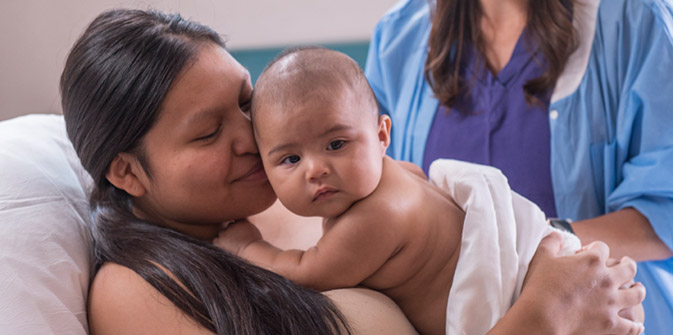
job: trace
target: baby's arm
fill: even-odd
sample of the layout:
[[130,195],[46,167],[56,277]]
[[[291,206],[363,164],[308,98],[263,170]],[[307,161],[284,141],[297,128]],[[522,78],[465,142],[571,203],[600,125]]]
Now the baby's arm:
[[301,285],[321,290],[356,286],[373,274],[400,249],[402,233],[396,232],[393,224],[387,219],[388,215],[374,215],[362,208],[357,209],[353,208],[349,213],[343,215],[319,241],[317,245],[306,250],[281,250],[263,240],[259,230],[248,221],[236,222],[220,232],[219,236],[213,243],[259,266],[280,274]]

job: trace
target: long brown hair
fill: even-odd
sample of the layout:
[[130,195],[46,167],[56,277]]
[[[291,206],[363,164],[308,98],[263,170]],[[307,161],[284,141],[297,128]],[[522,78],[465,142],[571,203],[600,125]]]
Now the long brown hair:
[[[152,176],[143,157],[142,139],[155,123],[161,103],[181,70],[193,62],[200,45],[210,43],[224,47],[224,43],[218,34],[209,28],[176,15],[168,15],[161,12],[119,9],[106,12],[98,16],[74,45],[67,59],[60,83],[63,110],[68,135],[84,167],[95,181],[90,201],[94,216],[93,233],[96,270],[105,262],[113,262],[132,269],[191,318],[210,331],[219,334],[336,334],[348,329],[342,316],[328,298],[319,293],[298,286],[280,276],[252,265],[210,244],[153,223],[144,221],[133,215],[130,195],[108,183],[105,174],[113,158],[120,152],[129,152],[137,155],[147,174]],[[168,275],[163,269],[167,269],[177,280]]]
[[[425,76],[440,103],[451,108],[459,96],[469,89],[469,84],[460,75],[466,49],[472,44],[483,54],[484,47],[479,24],[483,14],[479,0],[437,0],[432,13],[432,27],[430,32],[428,53],[425,65]],[[528,21],[525,31],[537,47],[537,51],[541,52],[548,66],[540,77],[529,80],[523,87],[526,99],[530,103],[538,101],[537,97],[552,90],[569,57],[577,47],[577,36],[572,21],[572,11],[576,4],[576,0],[533,0],[528,7]]]

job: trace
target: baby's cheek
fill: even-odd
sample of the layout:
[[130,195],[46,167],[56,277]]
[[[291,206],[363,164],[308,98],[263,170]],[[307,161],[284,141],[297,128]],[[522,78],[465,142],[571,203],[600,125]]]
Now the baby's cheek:
[[293,182],[291,178],[287,177],[283,178],[277,178],[277,176],[269,178],[275,193],[284,206],[295,213],[302,212],[303,207],[302,205],[302,201],[306,196],[301,191],[301,182]]
[[371,166],[366,166],[362,165],[360,170],[354,178],[351,179],[355,181],[350,183],[357,188],[357,194],[361,197],[365,197],[372,193],[375,190],[379,183],[381,178],[381,166],[376,166],[376,164],[371,164]]

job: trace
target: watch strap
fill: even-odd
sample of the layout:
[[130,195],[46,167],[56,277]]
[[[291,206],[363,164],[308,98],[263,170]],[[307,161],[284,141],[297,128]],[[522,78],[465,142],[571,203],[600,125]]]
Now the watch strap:
[[574,230],[573,230],[569,220],[567,220],[556,218],[551,218],[547,220],[552,227],[565,231],[566,231],[574,235],[575,235]]

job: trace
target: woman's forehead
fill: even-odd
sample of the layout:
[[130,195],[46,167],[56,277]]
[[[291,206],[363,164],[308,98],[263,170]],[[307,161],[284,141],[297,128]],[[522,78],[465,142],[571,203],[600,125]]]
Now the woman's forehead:
[[223,48],[212,43],[208,43],[199,48],[192,62],[182,70],[181,74],[177,77],[174,86],[180,85],[183,82],[187,82],[187,86],[194,87],[204,87],[219,83],[226,83],[231,85],[235,88],[245,81],[249,79],[249,74],[247,70],[231,56],[231,54]]
[[184,122],[184,120],[193,118],[195,114],[216,110],[222,110],[238,106],[241,92],[250,88],[250,77],[246,69],[241,65],[223,48],[212,44],[201,48],[193,60],[176,79],[162,103],[160,119],[167,118],[175,121]]

